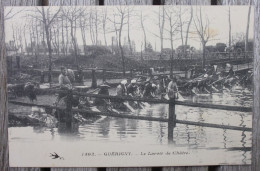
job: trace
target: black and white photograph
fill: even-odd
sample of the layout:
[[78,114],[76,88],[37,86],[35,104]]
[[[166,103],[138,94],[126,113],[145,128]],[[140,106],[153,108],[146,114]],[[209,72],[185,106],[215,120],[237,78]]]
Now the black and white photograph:
[[4,16],[6,59],[7,68],[9,161],[11,167],[130,167],[163,166],[234,165],[251,164],[252,140],[253,73],[254,50],[254,8],[250,6],[124,6],[93,6],[5,7]]

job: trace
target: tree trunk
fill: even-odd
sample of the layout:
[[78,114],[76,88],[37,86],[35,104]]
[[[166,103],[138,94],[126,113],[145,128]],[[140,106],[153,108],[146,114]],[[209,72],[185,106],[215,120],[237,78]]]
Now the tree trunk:
[[27,48],[28,46],[26,36],[25,30],[26,30],[24,25],[24,30],[23,31],[24,35],[25,47],[25,52],[27,52]]
[[95,25],[96,39],[96,45],[98,45],[98,17],[97,10],[95,10]]
[[228,15],[229,18],[229,49],[231,46],[231,20],[230,7],[229,8],[229,14],[228,12],[229,16]]
[[145,60],[143,58],[143,53],[142,55],[143,50],[142,52],[143,41],[141,44],[141,61]]
[[106,33],[106,27],[107,13],[107,9],[106,9],[104,10],[103,11],[103,18],[102,23],[103,29],[103,33],[105,44],[105,46],[107,46]]
[[105,46],[107,46],[106,33],[106,24],[103,23],[103,32],[105,44]]
[[51,87],[52,77],[52,54],[51,43],[49,29],[47,22],[47,20],[45,16],[45,12],[43,6],[42,9],[42,13],[44,26],[46,35],[47,44],[48,48],[49,64],[49,70],[48,81],[50,84]]
[[62,31],[61,29],[62,34],[61,32],[62,36],[62,42],[60,43],[62,43],[61,47],[62,45],[61,49],[62,47],[62,52],[65,57],[65,45],[64,32],[64,18],[61,18],[61,22],[62,20],[61,24],[63,25],[61,27]]
[[66,44],[65,51],[66,55],[68,55],[68,51],[69,41],[69,35],[68,26],[69,28],[68,24],[68,20],[66,17]]
[[78,69],[78,63],[77,52],[77,48],[76,41],[74,36],[73,25],[73,20],[70,21],[71,27],[71,35],[72,43],[74,48],[75,62],[75,63]]
[[84,55],[87,55],[86,42],[85,26],[85,19],[82,24],[82,19],[80,16],[80,26],[82,38],[83,43]]
[[[184,45],[184,41],[183,32],[183,26],[182,22],[181,9],[181,5],[180,7],[180,11],[178,12],[180,12],[179,16],[180,24],[180,35],[181,35],[182,47]],[[183,48],[182,51],[184,50]]]
[[125,78],[125,59],[123,49],[121,43],[121,36],[123,24],[123,16],[121,19],[121,23],[119,33],[119,45],[121,53],[122,62],[123,70],[123,75]]
[[171,53],[170,66],[170,77],[173,78],[173,59],[174,53],[172,52],[174,52],[173,48],[173,44],[171,40]]
[[42,28],[43,32],[43,36],[42,39],[43,37],[42,41],[44,44],[44,55],[46,55],[46,49],[45,36],[46,38],[45,34],[46,34],[44,30],[45,30],[45,27],[43,23]]
[[163,8],[162,18],[162,22],[161,20],[160,11],[159,12],[159,24],[160,34],[161,48],[161,58],[162,60],[163,46],[163,36],[164,30],[165,16],[165,11],[164,6],[162,7],[158,7],[160,8],[158,9]]
[[[29,29],[30,33],[30,37],[31,45],[30,43],[31,47],[31,54],[33,57],[33,43],[32,32],[30,28]],[[36,57],[35,60],[36,64],[38,62]]]
[[203,55],[202,64],[203,68],[205,68],[206,60],[205,47],[206,49],[206,43],[203,42],[202,44],[203,48],[202,46],[203,50]]
[[35,24],[36,32],[36,47],[37,49],[36,54],[38,58],[39,55],[39,37],[38,24],[36,19],[36,26]]
[[118,55],[119,52],[118,51],[118,33],[116,25],[115,15],[114,17],[114,25],[116,36],[116,47],[115,51]]
[[49,63],[49,69],[48,82],[51,83],[52,81],[52,76],[50,75],[52,75],[51,71],[52,73],[52,54],[51,43],[49,34],[49,30],[47,26],[45,26],[46,37],[48,49]]
[[248,51],[248,43],[249,29],[250,21],[251,7],[251,0],[250,0],[250,4],[248,12],[248,16],[247,25],[246,32],[245,47],[245,52]]
[[35,34],[34,25],[36,28],[37,24],[33,22],[33,19],[32,21],[31,29],[32,33],[31,31],[32,36],[31,41],[35,44],[33,45],[35,46],[31,45],[32,47],[32,51],[33,49],[32,54],[32,56],[34,51],[35,59],[36,65],[38,63],[38,59],[36,47],[36,41]]
[[193,15],[193,8],[191,5],[190,19],[188,23],[187,30],[186,31],[185,46],[185,57],[187,57],[186,48],[188,44],[189,32],[190,26],[192,21]]
[[95,41],[93,29],[93,27],[92,29],[93,25],[92,20],[93,22],[92,14],[92,10],[90,13],[89,22],[90,31],[89,29],[90,33],[91,40],[93,45],[96,44]]
[[141,25],[144,36],[144,49],[146,52],[147,45],[146,38],[146,34],[143,22],[143,16],[141,11]]
[[130,37],[130,16],[129,7],[128,10],[128,24],[127,22],[128,28],[128,42],[130,50],[130,54],[132,54],[133,51],[132,48]]

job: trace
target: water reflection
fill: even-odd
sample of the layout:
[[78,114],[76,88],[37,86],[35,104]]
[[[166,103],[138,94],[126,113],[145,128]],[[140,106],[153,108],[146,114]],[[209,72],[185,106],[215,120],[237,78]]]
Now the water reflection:
[[[49,128],[40,126],[30,127],[22,127],[18,129],[14,127],[9,128],[15,133],[11,135],[11,141],[22,141],[26,139],[31,139],[32,141],[41,139],[48,141],[62,141],[66,140],[81,141],[89,141],[98,142],[103,141],[109,143],[117,142],[128,143],[128,142],[133,143],[149,145],[157,144],[166,145],[168,144],[168,125],[164,122],[158,122],[108,117],[103,116],[101,117],[94,116],[86,119],[85,123],[77,123],[73,124],[68,128],[65,123],[60,123],[57,128]],[[250,153],[247,148],[251,147],[251,133],[247,132],[211,128],[189,125],[177,124],[173,134],[174,146],[181,147],[185,147],[195,149],[217,149],[222,150],[224,149],[237,156],[243,163],[247,163],[250,159]],[[251,127],[252,121],[252,113],[247,113],[237,112],[182,106],[177,105],[176,108],[177,119],[184,120],[229,125]],[[231,92],[232,93],[215,94],[204,96],[188,97],[187,99],[194,102],[244,106],[252,106],[252,96],[245,96]],[[130,115],[157,117],[160,118],[168,118],[168,105],[156,104],[146,105],[146,108],[138,110]],[[20,132],[27,132],[26,136]],[[28,131],[28,129],[32,129],[32,131]]]
[[108,117],[103,117],[98,121],[99,129],[98,127],[99,131],[99,135],[100,133],[104,138],[108,138],[109,137],[108,134],[109,136],[110,126],[110,118]]
[[79,123],[75,122],[70,123],[60,122],[58,124],[58,132],[59,134],[70,135],[74,135],[78,134],[79,130]]

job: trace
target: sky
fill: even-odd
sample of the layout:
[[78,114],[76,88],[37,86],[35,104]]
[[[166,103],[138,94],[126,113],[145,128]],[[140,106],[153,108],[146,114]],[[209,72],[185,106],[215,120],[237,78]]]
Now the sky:
[[[154,50],[159,51],[161,45],[159,37],[158,16],[158,10],[163,6],[130,6],[130,8],[134,10],[133,15],[130,19],[130,37],[132,41],[135,41],[137,51],[140,51],[144,40],[143,32],[141,28],[140,15],[141,11],[145,17],[144,24],[147,37],[147,42],[151,43]],[[207,45],[214,45],[219,42],[228,43],[229,28],[228,17],[228,6],[201,6],[203,22],[207,18],[210,23],[209,27],[217,34],[214,39],[208,42]],[[5,10],[5,17],[12,8],[12,12],[7,15],[13,17],[5,20],[5,24],[6,42],[7,42],[13,39],[12,25],[15,28],[23,28],[25,24],[30,25],[28,15],[38,15],[32,12],[35,8],[35,7],[7,7]],[[245,34],[249,7],[247,6],[230,6],[231,14],[232,35]],[[118,6],[99,6],[97,7],[85,7],[86,12],[91,9],[97,10],[100,17],[102,9],[107,8],[109,21],[107,19],[107,32],[106,36],[108,45],[111,45],[111,37],[116,35],[113,31],[113,26],[111,21],[113,18],[113,14],[117,13]],[[189,20],[190,14],[190,6],[165,6],[169,10],[179,11],[181,7],[181,12],[185,12],[182,16],[182,21],[184,22]],[[199,50],[201,47],[200,41],[196,34],[189,34],[188,44]],[[254,15],[254,9],[252,6],[251,10],[249,32],[249,39],[253,39]],[[176,32],[173,43],[175,49],[181,44],[180,33]],[[166,31],[165,32],[164,48],[171,48],[171,43],[168,39],[170,38]],[[127,25],[123,25],[122,43],[127,36]],[[99,35],[99,39],[103,45],[104,42],[102,26],[100,26]],[[82,45],[81,31],[78,28],[77,35],[78,44]],[[200,6],[193,6],[193,18],[196,18],[196,14],[199,10]],[[86,28],[87,38],[87,44],[92,45],[89,35],[89,30]],[[166,18],[165,23],[165,30],[168,30],[170,22]],[[195,31],[194,22],[191,23],[190,31],[194,33]],[[28,43],[30,34],[28,28],[25,34]],[[51,7],[50,10],[54,12],[59,8],[57,7]],[[175,14],[173,21],[179,20]],[[185,24],[182,29],[186,31],[187,24]],[[67,9],[72,7],[63,7]]]

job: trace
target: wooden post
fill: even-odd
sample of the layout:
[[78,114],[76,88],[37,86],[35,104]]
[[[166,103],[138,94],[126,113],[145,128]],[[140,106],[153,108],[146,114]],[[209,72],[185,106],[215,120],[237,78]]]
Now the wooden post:
[[176,126],[176,122],[175,107],[175,98],[170,98],[169,103],[169,109],[168,114],[169,112],[168,116],[169,114],[168,119],[168,143],[173,143],[173,135],[174,127]]
[[95,71],[97,70],[93,69],[92,70],[92,83],[91,87],[93,88],[97,88],[97,81]]
[[72,126],[73,115],[72,114],[72,103],[73,99],[72,90],[68,90],[67,98],[66,103],[66,113],[65,111],[66,115],[65,121],[66,123],[66,128],[67,130],[71,130]]
[[103,69],[103,84],[106,80],[106,69]]

